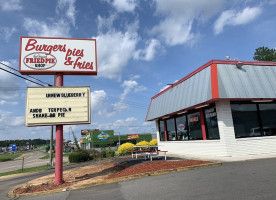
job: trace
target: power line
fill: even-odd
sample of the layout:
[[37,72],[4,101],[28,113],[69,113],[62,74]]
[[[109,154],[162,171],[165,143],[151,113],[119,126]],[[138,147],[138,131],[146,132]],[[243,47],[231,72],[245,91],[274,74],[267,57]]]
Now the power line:
[[[40,82],[49,86],[53,86],[40,80],[39,79],[29,75],[25,75],[31,78]],[[2,62],[0,62],[0,64],[4,65],[5,67],[9,67],[8,68],[20,73],[19,70],[16,69],[7,65]]]
[[0,67],[0,69],[14,75],[21,78],[33,83],[34,83],[41,86],[45,87],[45,86],[41,84],[28,79],[24,77],[9,71],[4,69]]

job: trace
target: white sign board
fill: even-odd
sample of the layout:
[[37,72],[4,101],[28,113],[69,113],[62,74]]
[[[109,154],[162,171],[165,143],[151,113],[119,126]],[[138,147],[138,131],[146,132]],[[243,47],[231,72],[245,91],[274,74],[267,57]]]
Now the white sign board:
[[34,37],[20,37],[20,51],[19,70],[21,74],[28,75],[53,75],[57,73],[62,73],[65,75],[97,75],[97,66],[96,43],[96,39],[86,39],[64,38],[56,38]]
[[46,88],[38,87],[28,87],[27,90],[26,113],[25,117],[26,119],[26,126],[32,126],[55,125],[78,124],[91,124],[90,99],[90,87],[44,87]]

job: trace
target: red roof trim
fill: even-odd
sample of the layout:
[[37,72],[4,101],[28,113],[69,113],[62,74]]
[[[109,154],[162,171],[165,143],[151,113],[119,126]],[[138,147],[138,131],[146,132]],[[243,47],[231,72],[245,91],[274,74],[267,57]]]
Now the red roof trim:
[[211,64],[211,83],[212,95],[212,99],[214,99],[219,98],[219,92],[218,79],[217,64]]
[[173,84],[164,90],[152,97],[151,99],[155,99],[156,98],[162,94],[166,92],[172,88],[178,85],[189,78],[206,68],[210,66],[212,64],[234,64],[234,65],[238,63],[238,62],[242,62],[245,65],[252,65],[269,66],[276,66],[276,62],[272,62],[256,61],[249,61],[231,60],[212,60],[210,61],[194,71],[177,82]]
[[147,121],[149,110],[151,106],[152,100],[151,98],[150,104],[148,108],[147,114],[145,120],[146,121]]

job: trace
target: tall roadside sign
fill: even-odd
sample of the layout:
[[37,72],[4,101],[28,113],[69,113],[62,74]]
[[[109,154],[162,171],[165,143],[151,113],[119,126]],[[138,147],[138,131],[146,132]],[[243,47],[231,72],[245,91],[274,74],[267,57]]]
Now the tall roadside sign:
[[97,75],[96,43],[96,40],[92,39],[85,39],[63,38],[53,38],[31,37],[21,37],[20,44],[20,50],[19,70],[21,74],[28,75],[54,75],[58,73],[62,73],[64,75]]
[[63,181],[63,170],[62,166],[63,160],[63,125],[72,124],[87,124],[91,123],[90,102],[90,87],[63,87],[63,75],[97,75],[97,60],[96,39],[59,38],[39,37],[20,37],[20,49],[19,70],[22,75],[56,75],[56,87],[36,88],[27,88],[26,115],[26,126],[48,126],[56,125],[56,131],[55,184],[61,184]]

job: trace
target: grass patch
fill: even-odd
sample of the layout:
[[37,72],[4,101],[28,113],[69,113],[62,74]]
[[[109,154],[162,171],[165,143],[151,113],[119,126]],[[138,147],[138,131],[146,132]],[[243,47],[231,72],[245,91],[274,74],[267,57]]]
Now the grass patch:
[[8,154],[4,155],[0,155],[0,162],[4,162],[7,161],[12,160],[21,156],[23,154]]
[[[48,154],[44,156],[38,159],[50,159],[50,154]],[[67,152],[66,152],[64,154],[63,152],[63,157],[67,157],[71,154]],[[55,157],[55,153],[53,153],[53,160]]]
[[[40,166],[28,168],[24,168],[22,172],[22,169],[12,171],[0,173],[0,177],[10,175],[24,173],[29,172],[33,172],[45,170],[51,169],[50,166],[45,165],[41,166]],[[69,162],[63,162],[63,165],[65,165]]]

